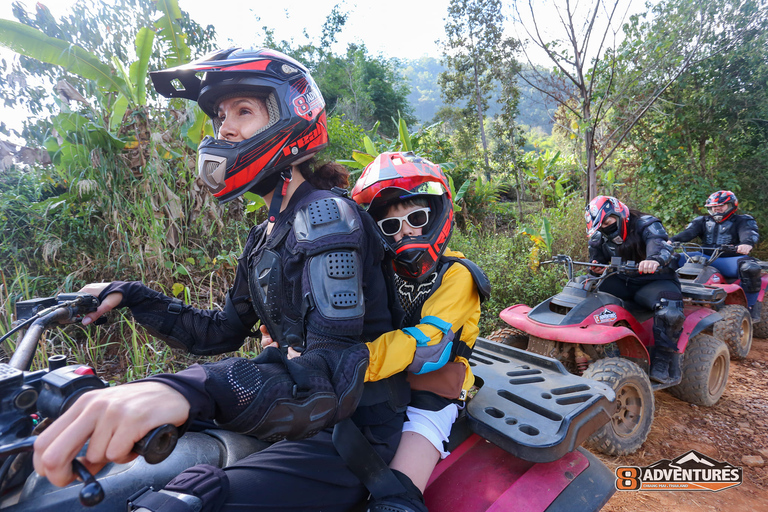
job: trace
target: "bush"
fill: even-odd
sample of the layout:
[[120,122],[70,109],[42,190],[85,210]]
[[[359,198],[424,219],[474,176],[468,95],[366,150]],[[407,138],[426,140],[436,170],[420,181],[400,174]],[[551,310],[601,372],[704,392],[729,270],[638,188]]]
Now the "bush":
[[484,234],[478,233],[463,234],[455,230],[449,247],[462,253],[481,267],[489,277],[492,289],[491,298],[483,304],[480,325],[481,336],[486,336],[495,330],[506,325],[498,316],[503,309],[516,304],[534,305],[559,291],[565,282],[563,268],[547,266],[531,267],[529,257],[533,244],[529,239],[520,235]]

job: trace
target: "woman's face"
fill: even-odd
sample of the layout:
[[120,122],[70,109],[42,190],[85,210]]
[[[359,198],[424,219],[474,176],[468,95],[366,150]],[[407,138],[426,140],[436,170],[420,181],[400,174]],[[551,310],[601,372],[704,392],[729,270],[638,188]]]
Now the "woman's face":
[[611,215],[611,216],[606,217],[601,224],[601,228],[607,228],[611,226],[617,222],[617,218],[615,216]]
[[[383,219],[394,217],[404,217],[416,210],[423,209],[425,206],[413,205],[406,205],[402,203],[391,205]],[[406,219],[401,219],[401,227],[400,231],[393,235],[395,242],[399,242],[406,236],[414,237],[422,235],[422,227],[415,228],[408,223]]]
[[264,99],[255,97],[233,97],[222,101],[218,106],[218,117],[221,124],[218,133],[219,139],[235,142],[239,142],[249,138],[269,123],[269,116]]

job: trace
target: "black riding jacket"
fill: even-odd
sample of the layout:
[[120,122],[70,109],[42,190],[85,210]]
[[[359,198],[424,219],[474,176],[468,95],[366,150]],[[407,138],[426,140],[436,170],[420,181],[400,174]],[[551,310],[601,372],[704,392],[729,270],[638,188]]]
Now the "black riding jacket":
[[599,230],[589,239],[589,260],[604,264],[609,264],[612,257],[621,257],[623,261],[633,261],[637,263],[644,260],[658,261],[660,268],[655,274],[644,274],[632,277],[631,280],[645,281],[659,279],[676,279],[674,272],[675,259],[673,249],[668,242],[668,236],[660,221],[651,215],[644,215],[638,218],[630,214],[627,229],[627,238],[621,245],[607,239]]
[[[224,311],[200,310],[154,291],[137,282],[115,282],[101,294],[102,298],[115,290],[123,293],[122,306],[130,307],[135,318],[155,335],[174,347],[183,348],[195,354],[218,354],[238,349],[260,318],[255,309],[253,293],[259,293],[258,286],[249,286],[249,276],[255,281],[256,264],[269,248],[277,256],[281,282],[268,295],[267,311],[277,311],[304,331],[306,347],[301,357],[292,360],[309,370],[330,376],[337,368],[341,352],[354,345],[360,345],[360,353],[367,357],[367,349],[364,344],[393,329],[390,305],[393,293],[382,272],[383,248],[371,218],[350,201],[357,228],[337,236],[331,233],[309,242],[293,229],[298,212],[309,203],[339,196],[329,191],[319,191],[305,182],[295,192],[287,208],[281,213],[270,235],[266,236],[266,222],[253,228],[249,234]],[[196,365],[175,374],[162,374],[148,378],[169,385],[183,394],[191,404],[190,419],[213,419],[222,424],[232,422],[247,410],[260,391],[260,383],[276,372],[286,372],[285,367],[258,358],[252,359],[232,358],[217,362]],[[339,320],[325,315],[322,307],[314,307],[312,287],[317,286],[310,273],[311,258],[333,253],[341,248],[355,247],[359,258],[358,270],[363,284],[364,314]],[[369,384],[358,412],[353,419],[360,425],[393,421],[408,403],[408,391],[402,374],[390,378],[399,383],[383,391],[368,393]]]
[[[724,245],[739,245],[744,244],[752,246],[756,245],[759,239],[758,226],[753,216],[735,214],[719,224],[710,215],[700,216],[691,221],[685,229],[671,238],[672,242],[688,242],[698,237],[704,246],[713,247]],[[737,256],[736,252],[728,252],[722,256]]]

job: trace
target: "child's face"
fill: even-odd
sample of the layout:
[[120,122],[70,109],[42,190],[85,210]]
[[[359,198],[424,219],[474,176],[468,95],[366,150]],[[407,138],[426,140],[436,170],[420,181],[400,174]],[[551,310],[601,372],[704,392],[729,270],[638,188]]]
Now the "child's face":
[[[381,229],[381,223],[388,220],[393,223],[398,217],[400,220],[400,230],[392,236],[397,243],[406,236],[414,237],[422,235],[422,229],[428,219],[428,209],[423,206],[417,205],[406,205],[399,203],[390,206],[387,211],[383,219],[379,223]],[[415,214],[409,218],[409,214],[418,210],[421,211],[427,210],[426,212],[419,214]],[[421,227],[415,227],[410,223],[412,222]],[[387,230],[383,232],[387,235]]]
[[269,123],[269,117],[264,100],[256,97],[236,97],[223,100],[218,106],[218,114],[221,125],[217,136],[221,139],[233,142],[239,142],[248,139],[260,129]]

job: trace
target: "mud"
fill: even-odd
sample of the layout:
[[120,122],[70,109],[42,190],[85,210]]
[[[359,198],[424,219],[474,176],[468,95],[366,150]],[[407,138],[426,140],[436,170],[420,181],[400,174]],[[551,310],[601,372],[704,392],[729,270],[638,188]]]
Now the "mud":
[[768,339],[755,339],[747,359],[740,361],[731,360],[728,385],[720,401],[712,407],[700,407],[681,401],[663,391],[655,392],[656,413],[652,429],[647,440],[639,451],[629,456],[610,457],[595,453],[612,470],[620,466],[646,466],[662,459],[672,459],[694,449],[717,460],[743,467],[743,484],[719,492],[703,491],[617,491],[602,510],[606,512],[718,512],[726,510],[768,511]]

